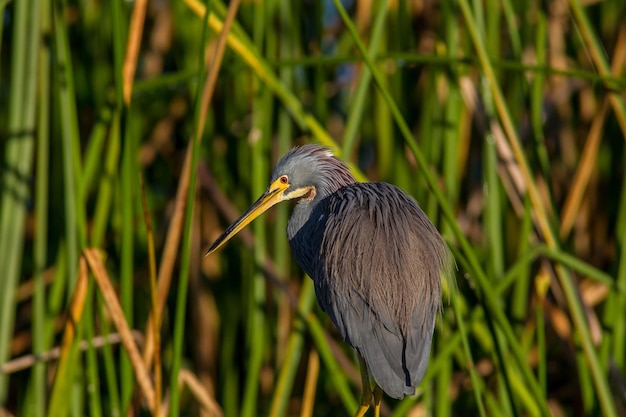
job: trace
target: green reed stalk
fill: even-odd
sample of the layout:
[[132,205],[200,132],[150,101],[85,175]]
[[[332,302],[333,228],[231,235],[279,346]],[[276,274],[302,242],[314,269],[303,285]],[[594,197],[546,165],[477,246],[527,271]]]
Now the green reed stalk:
[[[0,285],[0,363],[4,363],[9,356],[9,348],[14,326],[15,308],[14,292],[19,279],[22,258],[27,206],[30,195],[29,180],[32,174],[33,156],[35,142],[36,92],[39,45],[40,17],[39,1],[33,4],[17,1],[14,11],[14,26],[11,71],[12,76],[9,97],[8,133],[12,138],[5,144],[4,165],[10,169],[4,169],[0,193],[0,269],[4,273]],[[0,406],[7,400],[7,375],[0,374]]]
[[[204,81],[196,91],[194,103],[194,133],[191,138],[191,142],[188,146],[192,147],[192,154],[190,167],[189,188],[185,209],[185,218],[182,238],[181,262],[179,280],[177,290],[174,325],[173,354],[169,387],[170,391],[170,417],[176,417],[180,414],[178,380],[183,354],[183,340],[186,324],[186,311],[188,292],[189,273],[191,256],[190,252],[192,245],[191,229],[193,222],[194,209],[196,196],[196,189],[197,167],[202,136],[204,132],[201,128],[201,120],[205,116],[201,114],[204,85]],[[203,28],[198,59],[198,80],[205,80],[206,69],[205,62],[205,54],[208,37],[208,31],[205,24]],[[207,9],[204,21],[206,21],[211,10]],[[217,65],[217,61],[212,64]]]
[[[298,22],[290,18],[298,8],[296,3],[274,0],[275,18],[279,19],[281,31],[270,31],[267,36],[271,38],[275,46],[277,58],[289,58],[295,55],[300,39]],[[291,253],[285,233],[287,226],[290,209],[288,204],[281,204],[276,207],[275,211],[276,215],[273,251],[273,256],[277,273],[286,280],[283,282],[287,285],[289,278],[289,269],[291,257]],[[279,292],[276,296],[278,305],[276,328],[277,337],[276,346],[276,360],[277,368],[281,368],[285,360],[293,319],[291,309],[283,294]],[[275,151],[277,155],[283,155],[290,149],[294,133],[293,124],[287,111],[281,106],[277,106],[277,136]],[[286,67],[281,67],[278,71],[281,82],[292,91],[295,87],[293,69]],[[290,394],[291,382],[287,392],[282,393],[285,397],[279,399],[279,392],[276,388],[272,401],[272,410],[276,401],[286,404]]]
[[285,358],[277,380],[269,417],[281,417],[285,415],[290,392],[291,392],[298,367],[303,352],[305,331],[305,322],[315,303],[315,293],[313,281],[308,277],[305,276],[303,285],[300,294],[297,313],[289,338],[285,354]]
[[[568,0],[574,18],[582,35],[587,45],[587,49],[594,61],[595,67],[601,76],[612,76],[611,69],[606,57],[605,48],[600,42],[596,34],[596,30],[589,19],[579,0]],[[620,94],[610,93],[609,98],[622,133],[623,137],[626,138],[626,104]],[[604,84],[609,91],[620,91],[615,85],[608,81]]]
[[456,318],[456,320],[464,351],[468,365],[468,369],[473,386],[473,391],[479,413],[481,417],[486,417],[485,407],[482,398],[485,393],[485,388],[479,382],[479,377],[476,371],[472,357],[471,349],[469,345],[469,341],[467,333],[465,329],[465,322],[460,310],[459,303],[459,298],[453,295],[452,299],[452,303]]
[[[71,59],[67,29],[63,20],[64,4],[53,4],[54,28],[55,66],[64,70],[58,74],[55,84],[59,101],[59,115],[60,119],[64,192],[65,236],[67,247],[67,282],[66,291],[68,300],[74,292],[80,252],[86,243],[86,216],[83,197],[79,185],[79,179],[81,179],[80,144],[77,115],[73,65]],[[48,415],[65,416],[71,411],[78,412],[83,409],[76,394],[85,387],[80,381],[82,367],[75,365],[78,359],[77,340],[84,335],[85,320],[81,320],[78,324],[68,359],[57,370],[55,381],[51,394]],[[69,390],[74,394],[68,400]]]
[[[255,264],[249,288],[249,303],[248,316],[246,322],[248,331],[247,344],[248,359],[246,373],[246,380],[241,413],[242,417],[252,417],[258,415],[259,411],[258,399],[260,375],[267,343],[266,332],[266,318],[265,279],[258,266],[264,263],[266,256],[266,216],[261,216],[252,226],[255,238],[254,255]],[[268,180],[267,146],[272,115],[272,108],[271,97],[266,89],[255,79],[253,85],[253,92],[255,99],[253,103],[252,126],[248,140],[252,142],[250,149],[252,174],[251,183],[251,201],[255,201],[267,188]],[[264,35],[266,30],[263,9],[260,5],[255,5],[254,12],[253,42],[257,45],[263,45],[265,40]]]
[[[342,141],[342,152],[346,159],[349,160],[355,146],[358,131],[361,126],[364,111],[368,103],[367,96],[370,89],[371,77],[371,72],[364,66],[361,70],[358,85],[351,101],[350,111],[347,120]],[[387,2],[379,0],[374,4],[374,21],[372,25],[372,32],[368,51],[371,56],[375,56],[380,48],[383,38],[388,7]]]
[[[50,67],[51,59],[49,47],[42,43],[39,47],[38,102],[37,162],[35,200],[35,215],[37,227],[34,245],[34,282],[35,288],[33,294],[33,354],[39,355],[45,350],[47,345],[45,336],[46,314],[46,291],[43,273],[47,264],[48,236],[49,180],[49,157],[50,95]],[[47,402],[46,387],[46,363],[40,362],[34,365],[29,392],[34,392],[32,403],[29,399],[26,404],[24,416],[44,416]],[[50,25],[51,11],[49,2],[44,2],[41,6],[41,33],[49,35],[51,29]]]

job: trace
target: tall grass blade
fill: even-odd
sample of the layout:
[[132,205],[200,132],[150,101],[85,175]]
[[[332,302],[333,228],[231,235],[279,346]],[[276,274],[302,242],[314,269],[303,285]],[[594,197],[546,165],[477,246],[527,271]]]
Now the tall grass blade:
[[[9,98],[7,131],[9,139],[5,146],[0,187],[0,267],[4,277],[0,283],[0,363],[5,362],[9,356],[10,341],[13,333],[15,312],[15,292],[22,266],[22,261],[26,215],[31,192],[29,183],[32,175],[35,139],[36,104],[36,88],[37,84],[40,30],[40,3],[36,0],[33,4],[18,1],[14,10],[14,27],[13,40],[14,44],[11,61],[11,85]],[[8,383],[7,376],[0,373],[0,406],[7,401]]]

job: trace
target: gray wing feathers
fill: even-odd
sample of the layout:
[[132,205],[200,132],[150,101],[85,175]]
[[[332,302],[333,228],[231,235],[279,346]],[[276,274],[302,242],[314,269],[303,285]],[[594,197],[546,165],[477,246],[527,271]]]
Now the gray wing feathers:
[[388,395],[397,398],[414,393],[414,388],[422,379],[428,360],[435,319],[441,300],[440,274],[449,261],[448,249],[438,233],[416,203],[398,188],[385,183],[358,183],[341,189],[329,198],[317,226],[323,229],[314,241],[319,245],[318,257],[311,271],[320,305],[328,314],[344,338],[364,357],[375,380]]

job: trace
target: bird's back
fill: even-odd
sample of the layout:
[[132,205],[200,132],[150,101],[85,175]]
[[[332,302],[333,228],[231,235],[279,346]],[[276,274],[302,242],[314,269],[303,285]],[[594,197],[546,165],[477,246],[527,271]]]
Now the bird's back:
[[423,377],[428,359],[436,315],[441,303],[441,275],[451,262],[448,248],[436,229],[415,201],[397,187],[384,183],[355,183],[344,187],[327,197],[313,208],[307,221],[290,242],[299,263],[314,280],[318,300],[342,335],[365,359],[376,382],[390,396],[399,398],[412,393]]

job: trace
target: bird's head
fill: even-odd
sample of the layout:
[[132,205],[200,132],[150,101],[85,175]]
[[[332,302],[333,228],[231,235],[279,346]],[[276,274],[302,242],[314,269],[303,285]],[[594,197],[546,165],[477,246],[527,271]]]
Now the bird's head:
[[312,201],[324,197],[344,185],[355,182],[347,166],[333,155],[329,149],[316,145],[304,145],[291,150],[281,158],[274,169],[269,187],[244,213],[223,232],[207,251],[206,255],[216,251],[254,219],[279,202],[288,200],[305,201]]

